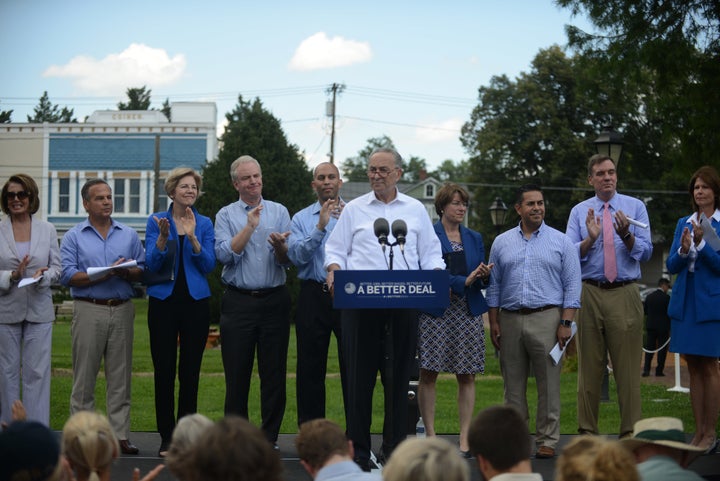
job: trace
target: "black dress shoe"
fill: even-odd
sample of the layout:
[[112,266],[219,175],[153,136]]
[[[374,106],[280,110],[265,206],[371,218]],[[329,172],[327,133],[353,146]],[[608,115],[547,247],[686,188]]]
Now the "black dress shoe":
[[641,374],[642,377],[647,377],[649,376],[649,372],[647,371],[643,371]]
[[121,452],[124,454],[131,455],[135,455],[139,453],[139,451],[138,447],[133,444],[130,440],[124,439],[126,440],[121,440],[119,441]]

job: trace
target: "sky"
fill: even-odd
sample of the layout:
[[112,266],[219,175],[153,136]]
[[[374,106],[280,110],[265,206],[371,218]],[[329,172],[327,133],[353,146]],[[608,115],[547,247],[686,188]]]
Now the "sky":
[[259,98],[267,110],[280,120],[288,140],[302,151],[310,168],[327,158],[330,148],[331,120],[326,114],[331,84],[345,85],[336,100],[335,160],[338,164],[362,150],[370,138],[389,136],[404,159],[414,155],[425,159],[430,171],[447,159],[459,162],[469,157],[459,141],[460,131],[478,102],[478,87],[488,86],[493,76],[506,75],[512,79],[531,70],[531,62],[541,49],[567,43],[564,27],[568,23],[590,31],[588,21],[558,8],[552,0],[356,1],[212,1],[156,0],[112,2],[69,0],[0,0],[0,110],[13,110],[12,122],[25,122],[45,90],[52,103],[72,108],[79,121],[96,110],[115,109],[119,101],[126,101],[126,88],[146,86],[152,91],[152,107],[161,108],[162,101],[213,101],[217,104],[219,132],[227,114],[236,106],[240,94],[245,100]]

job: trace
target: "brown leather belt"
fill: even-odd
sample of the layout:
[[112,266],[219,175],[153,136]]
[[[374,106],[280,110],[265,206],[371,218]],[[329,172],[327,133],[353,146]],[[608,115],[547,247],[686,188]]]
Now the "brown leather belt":
[[613,289],[625,286],[637,282],[634,280],[620,281],[612,282],[602,281],[598,281],[591,279],[584,279],[583,282],[594,286],[603,289]]
[[86,302],[98,305],[113,307],[118,306],[125,303],[129,301],[129,299],[112,298],[108,299],[99,299],[83,297],[75,297],[74,300]]
[[227,284],[226,287],[231,290],[235,292],[257,298],[265,297],[273,293],[278,291],[284,287],[284,285],[276,286],[276,287],[260,289],[250,290],[238,288],[232,285]]
[[545,306],[534,308],[522,308],[515,310],[503,309],[504,311],[516,314],[526,315],[544,311],[555,308],[559,308],[561,306],[553,305],[545,305]]

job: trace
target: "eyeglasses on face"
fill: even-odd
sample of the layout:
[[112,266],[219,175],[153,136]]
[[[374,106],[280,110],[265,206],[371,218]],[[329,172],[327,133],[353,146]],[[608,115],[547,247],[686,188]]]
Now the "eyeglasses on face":
[[10,200],[15,199],[24,200],[30,197],[30,193],[26,191],[11,192],[9,191],[7,192],[6,193],[6,199]]
[[368,175],[372,176],[377,174],[381,177],[387,177],[387,176],[396,169],[392,169],[385,167],[375,168],[377,167],[370,167],[367,171]]

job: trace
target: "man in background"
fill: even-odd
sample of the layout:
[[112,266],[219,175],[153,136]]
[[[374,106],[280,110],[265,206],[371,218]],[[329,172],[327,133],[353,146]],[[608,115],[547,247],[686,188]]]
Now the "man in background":
[[668,349],[667,342],[669,338],[671,322],[668,313],[668,308],[670,300],[670,296],[668,292],[670,288],[670,283],[668,279],[664,278],[660,278],[658,282],[658,288],[647,296],[644,301],[644,312],[646,316],[646,333],[645,356],[644,366],[642,376],[646,377],[650,375],[650,370],[654,351],[658,348],[657,364],[655,375],[659,377],[664,376],[664,368]]

